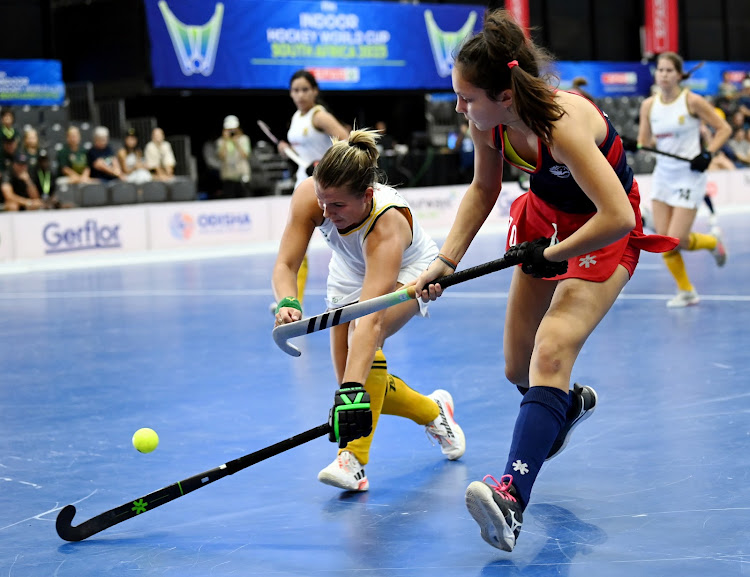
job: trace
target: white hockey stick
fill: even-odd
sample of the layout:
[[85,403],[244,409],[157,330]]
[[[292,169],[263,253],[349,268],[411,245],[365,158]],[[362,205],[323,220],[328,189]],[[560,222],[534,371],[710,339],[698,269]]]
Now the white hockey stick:
[[[291,147],[287,147],[284,151],[285,155],[299,166],[305,168],[310,164],[305,162],[304,162]],[[260,128],[273,143],[273,144],[278,145],[279,141],[276,137],[270,130],[270,129],[266,123],[258,119],[257,123]]]
[[[408,286],[397,291],[371,299],[349,305],[309,318],[278,326],[273,329],[272,336],[275,342],[283,351],[292,356],[301,356],[301,351],[296,347],[288,343],[289,339],[327,329],[333,326],[347,322],[404,302],[413,299],[417,298],[414,286]],[[519,263],[510,263],[501,258],[434,280],[431,284],[440,284],[443,289],[465,281],[474,279],[487,274],[511,267]]]

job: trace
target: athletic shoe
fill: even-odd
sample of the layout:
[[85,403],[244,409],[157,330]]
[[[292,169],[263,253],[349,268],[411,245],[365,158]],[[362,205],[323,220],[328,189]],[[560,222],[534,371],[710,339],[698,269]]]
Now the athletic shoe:
[[361,492],[369,490],[369,482],[366,476],[364,467],[358,460],[354,454],[348,451],[342,451],[331,464],[319,472],[318,476],[318,480],[325,484],[333,486],[348,491],[353,491]]
[[[486,475],[482,482],[477,481],[473,482],[468,486],[465,497],[468,510],[474,519],[479,524],[482,538],[493,547],[509,552],[513,550],[521,529],[523,520],[523,510],[515,488],[512,484],[512,475],[503,476],[500,483],[490,475]],[[495,485],[488,483],[486,479],[491,479]]]
[[667,302],[667,307],[672,308],[681,308],[698,304],[700,299],[696,291],[692,290],[693,291],[678,291],[678,294]]
[[457,460],[464,454],[466,445],[464,433],[453,417],[454,411],[454,406],[452,396],[445,390],[439,389],[427,396],[438,404],[440,412],[436,419],[429,423],[425,427],[426,433],[437,441],[440,446],[443,453],[450,460]]
[[573,389],[573,393],[570,407],[567,413],[567,419],[556,439],[545,460],[549,460],[558,455],[567,445],[574,429],[582,422],[592,415],[596,407],[598,398],[596,392],[592,387],[579,385],[575,383]]
[[717,243],[715,248],[711,250],[711,254],[712,254],[716,261],[717,266],[722,267],[726,264],[728,254],[725,246],[722,240],[720,233],[713,233],[717,240]]

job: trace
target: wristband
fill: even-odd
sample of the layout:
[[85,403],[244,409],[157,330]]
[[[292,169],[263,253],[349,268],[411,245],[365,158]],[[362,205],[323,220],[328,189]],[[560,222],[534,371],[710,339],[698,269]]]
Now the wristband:
[[302,312],[302,308],[300,303],[297,298],[291,297],[285,297],[278,303],[275,312],[277,313],[283,308],[293,308]]
[[440,260],[445,264],[452,268],[455,271],[458,265],[459,264],[441,253],[436,257]]

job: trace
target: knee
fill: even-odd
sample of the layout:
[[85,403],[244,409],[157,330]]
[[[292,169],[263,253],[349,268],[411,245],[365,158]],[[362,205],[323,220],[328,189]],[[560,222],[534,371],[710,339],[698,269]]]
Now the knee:
[[566,344],[562,335],[548,335],[538,340],[535,347],[533,357],[534,368],[539,374],[551,376],[556,375],[567,368],[570,364],[570,352],[575,348]]
[[529,367],[528,363],[517,363],[511,360],[506,359],[505,370],[506,379],[518,387],[528,388],[529,384]]

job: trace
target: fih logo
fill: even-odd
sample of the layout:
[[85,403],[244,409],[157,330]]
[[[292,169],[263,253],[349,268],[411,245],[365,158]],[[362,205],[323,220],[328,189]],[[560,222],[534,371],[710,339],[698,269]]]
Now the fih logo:
[[122,247],[119,235],[120,225],[102,225],[94,219],[89,219],[80,227],[63,228],[59,222],[50,222],[43,228],[42,235],[46,254],[50,254],[109,248],[118,248]]
[[440,29],[435,21],[434,17],[431,10],[425,10],[424,16],[429,39],[438,74],[442,77],[450,76],[453,65],[453,52],[473,31],[477,16],[476,12],[472,11],[463,26],[457,32],[447,32]]
[[224,7],[223,3],[216,3],[215,12],[208,22],[202,25],[187,25],[178,20],[169,8],[165,0],[161,0],[158,4],[166,25],[183,74],[187,76],[199,73],[205,76],[211,76],[214,67],[223,17]]
[[170,221],[169,226],[172,236],[179,240],[186,240],[190,239],[194,232],[196,227],[195,222],[191,215],[186,213],[175,213]]

